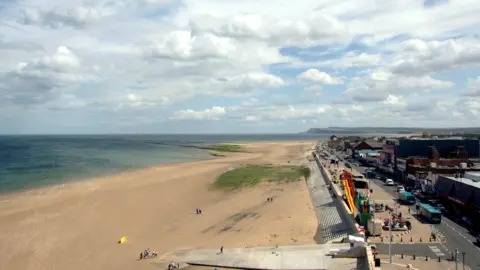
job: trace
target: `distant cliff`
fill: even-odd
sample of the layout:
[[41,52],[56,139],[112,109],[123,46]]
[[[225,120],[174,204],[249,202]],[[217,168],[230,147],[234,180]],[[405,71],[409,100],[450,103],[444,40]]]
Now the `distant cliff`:
[[480,127],[464,128],[427,128],[405,127],[330,127],[326,128],[311,128],[304,133],[311,134],[363,134],[370,133],[368,134],[377,133],[382,134],[393,133],[400,134],[417,133],[421,133],[425,132],[435,134],[444,134],[448,133],[461,134],[476,134],[480,133]]

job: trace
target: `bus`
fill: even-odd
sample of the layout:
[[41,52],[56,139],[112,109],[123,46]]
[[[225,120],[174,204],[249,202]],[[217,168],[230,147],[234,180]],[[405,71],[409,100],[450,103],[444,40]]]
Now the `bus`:
[[400,191],[399,194],[398,198],[400,202],[402,202],[404,204],[414,205],[416,203],[416,199],[414,195],[409,192],[404,191]]
[[433,223],[441,223],[441,212],[436,208],[428,204],[420,204],[420,210],[419,208],[420,214],[420,215],[427,219],[428,220]]

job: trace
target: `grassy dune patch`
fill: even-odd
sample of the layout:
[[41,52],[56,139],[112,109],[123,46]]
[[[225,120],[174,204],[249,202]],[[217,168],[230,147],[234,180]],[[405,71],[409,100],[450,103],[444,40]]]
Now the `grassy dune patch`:
[[270,165],[246,165],[246,166],[225,172],[221,174],[213,185],[214,188],[219,189],[234,189],[248,187],[252,187],[262,182],[288,182],[297,181],[310,176],[310,171],[309,167],[284,165],[280,166]]
[[218,144],[214,145],[207,146],[203,149],[220,152],[247,152],[245,147],[241,145],[229,144]]

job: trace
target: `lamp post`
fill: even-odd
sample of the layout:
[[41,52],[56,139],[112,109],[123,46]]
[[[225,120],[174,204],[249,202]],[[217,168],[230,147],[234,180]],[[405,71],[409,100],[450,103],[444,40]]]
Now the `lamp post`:
[[392,220],[390,215],[389,220],[389,263],[392,264],[392,256],[391,252],[392,242]]
[[458,253],[459,253],[457,248],[455,248],[455,270],[458,270]]

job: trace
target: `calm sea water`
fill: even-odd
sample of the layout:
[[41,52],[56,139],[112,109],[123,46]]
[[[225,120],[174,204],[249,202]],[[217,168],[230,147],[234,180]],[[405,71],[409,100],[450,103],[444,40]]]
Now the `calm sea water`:
[[77,180],[124,171],[129,169],[149,167],[153,165],[182,162],[209,158],[211,157],[207,151],[187,146],[194,146],[222,142],[236,142],[282,140],[313,140],[326,139],[329,135],[290,134],[280,135],[111,135],[75,136],[0,136],[0,193],[12,192]]

